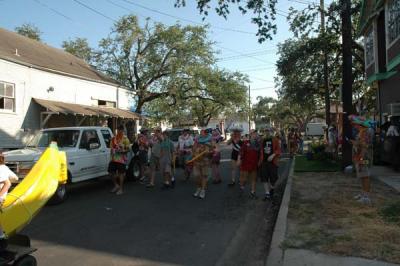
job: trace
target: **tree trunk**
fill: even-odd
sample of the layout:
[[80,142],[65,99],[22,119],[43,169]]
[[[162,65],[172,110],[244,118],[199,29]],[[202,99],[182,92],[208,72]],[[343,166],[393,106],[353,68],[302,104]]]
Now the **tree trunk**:
[[135,110],[136,113],[140,114],[142,113],[143,105],[144,107],[144,102],[140,100],[139,99],[136,107]]
[[350,122],[348,116],[353,113],[352,102],[352,35],[351,28],[352,30],[351,17],[351,0],[340,0],[341,8],[342,30],[342,53],[343,57],[342,82],[342,92],[343,110],[344,114],[343,116],[342,157],[342,168],[352,164],[352,146],[350,140],[352,137],[352,130]]

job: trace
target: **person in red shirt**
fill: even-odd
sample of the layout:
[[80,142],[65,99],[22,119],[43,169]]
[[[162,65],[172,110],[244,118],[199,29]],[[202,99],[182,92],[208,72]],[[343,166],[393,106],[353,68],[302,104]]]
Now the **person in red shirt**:
[[251,183],[251,187],[250,198],[255,199],[257,198],[255,190],[256,190],[256,183],[258,166],[261,165],[262,160],[262,145],[258,139],[258,135],[255,131],[251,131],[249,140],[245,140],[241,147],[240,154],[240,159],[237,161],[240,166],[240,188],[243,193],[244,187],[249,178]]
[[262,160],[261,158],[262,163],[261,167],[260,176],[261,181],[264,185],[265,191],[264,201],[271,198],[273,194],[275,184],[278,178],[278,166],[279,158],[281,154],[281,145],[280,141],[278,137],[272,135],[272,131],[269,127],[265,131],[265,135],[262,141],[263,152],[262,153]]

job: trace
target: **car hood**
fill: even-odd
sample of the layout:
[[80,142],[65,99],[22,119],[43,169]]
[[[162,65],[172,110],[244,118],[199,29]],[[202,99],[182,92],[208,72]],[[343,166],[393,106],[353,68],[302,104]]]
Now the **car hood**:
[[5,152],[3,153],[5,157],[5,161],[7,162],[20,161],[34,161],[38,159],[42,153],[44,149],[32,148],[24,148],[26,149],[21,149]]

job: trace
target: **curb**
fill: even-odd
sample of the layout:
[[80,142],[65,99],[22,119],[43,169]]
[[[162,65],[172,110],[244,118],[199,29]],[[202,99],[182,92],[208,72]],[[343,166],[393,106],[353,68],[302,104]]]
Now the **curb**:
[[276,221],[268,257],[266,261],[266,266],[279,266],[283,265],[284,251],[280,246],[283,241],[284,241],[287,227],[287,217],[289,204],[290,200],[292,181],[293,172],[294,172],[295,159],[294,157],[291,164],[287,181],[284,193],[278,215],[277,221]]

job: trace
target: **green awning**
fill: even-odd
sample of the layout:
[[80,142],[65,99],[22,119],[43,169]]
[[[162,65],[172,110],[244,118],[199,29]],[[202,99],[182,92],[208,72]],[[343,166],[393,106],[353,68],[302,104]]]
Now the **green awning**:
[[377,73],[368,78],[366,82],[368,85],[374,82],[375,81],[383,80],[387,79],[391,77],[398,72],[396,71],[388,71],[390,72],[378,73]]

